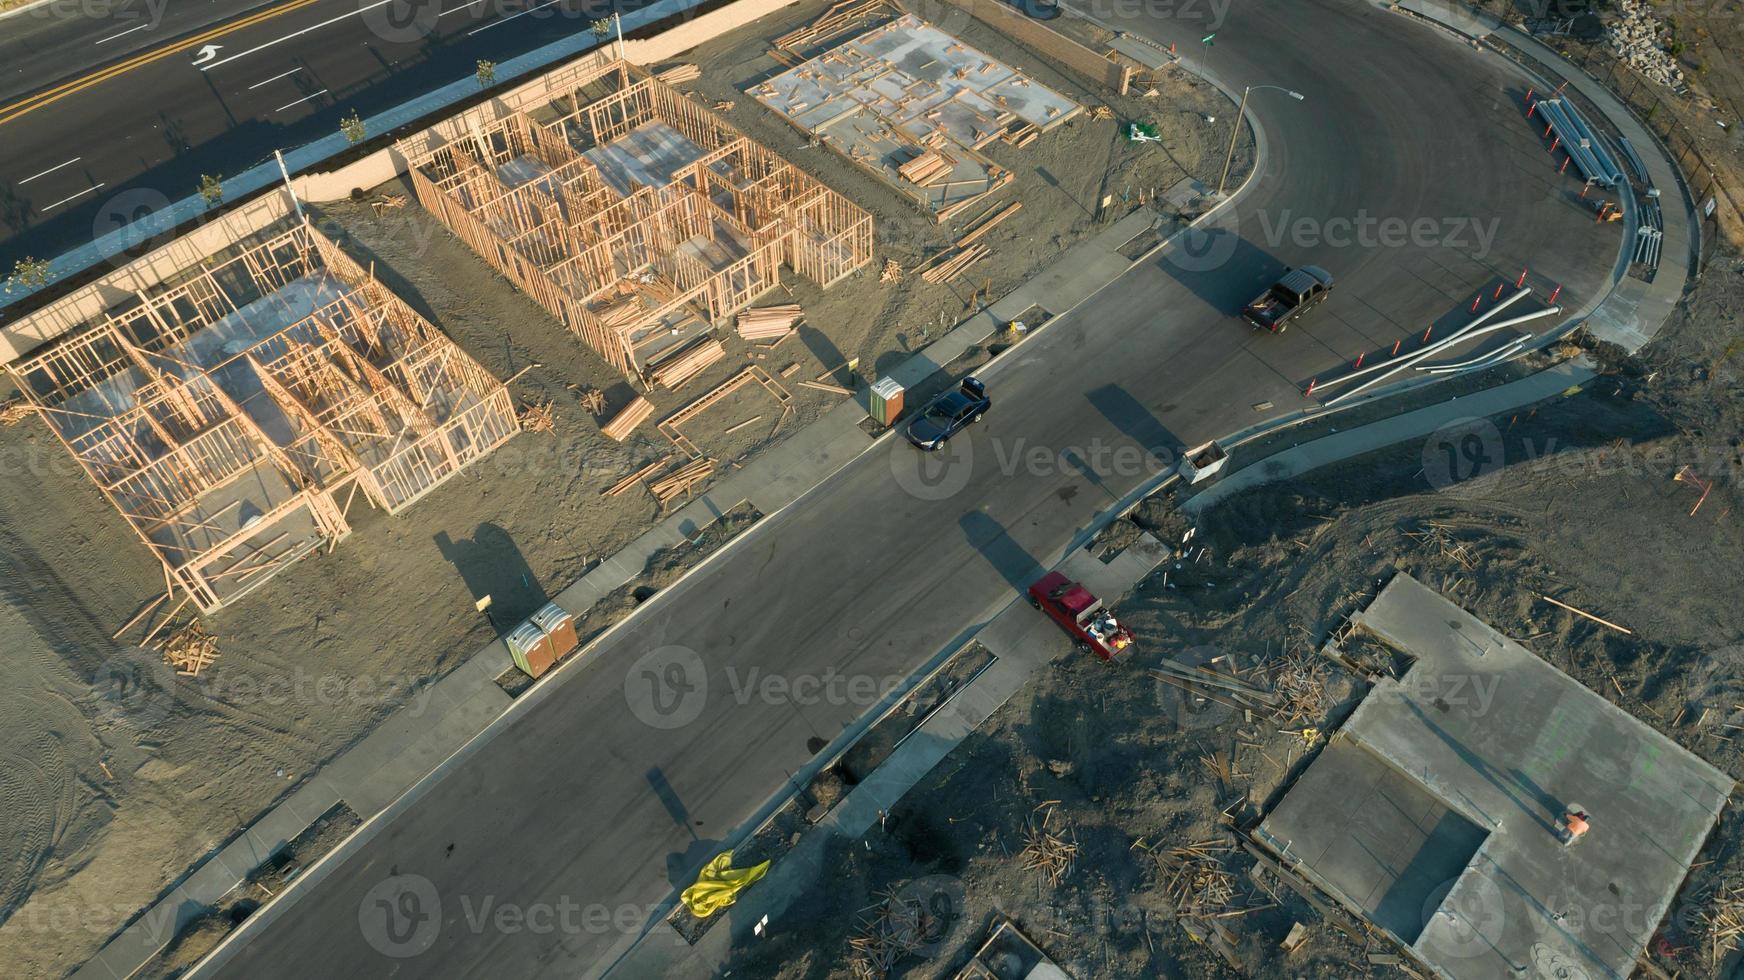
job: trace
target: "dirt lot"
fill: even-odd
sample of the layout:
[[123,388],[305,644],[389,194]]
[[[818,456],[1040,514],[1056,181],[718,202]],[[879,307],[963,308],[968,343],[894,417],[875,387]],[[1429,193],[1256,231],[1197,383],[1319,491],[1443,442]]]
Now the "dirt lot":
[[[475,595],[493,594],[499,622],[516,620],[659,519],[657,504],[643,491],[605,498],[600,490],[673,448],[648,424],[623,446],[603,439],[579,398],[588,386],[606,390],[612,412],[632,396],[628,384],[414,205],[377,213],[365,200],[316,208],[321,226],[496,375],[510,378],[520,404],[553,402],[556,431],[523,434],[398,518],[353,509],[354,534],[330,554],[300,563],[211,621],[222,658],[197,679],[174,678],[154,656],[109,637],[162,588],[161,569],[37,420],[0,430],[0,625],[13,639],[0,652],[10,682],[0,696],[0,785],[11,817],[0,828],[0,960],[12,977],[60,977],[94,953],[116,929],[280,797],[488,640],[492,630],[472,608]],[[735,100],[729,118],[875,212],[879,242],[876,264],[829,291],[793,278],[791,295],[807,309],[807,327],[758,359],[729,331],[729,357],[680,391],[654,394],[660,418],[753,362],[776,374],[791,362],[794,411],[785,417],[761,388],[749,387],[686,429],[729,473],[835,405],[837,396],[794,385],[858,357],[864,371],[889,365],[960,319],[973,286],[878,281],[887,256],[911,268],[959,234],[963,222],[941,227],[844,158],[802,148],[798,134],[738,91],[774,67],[764,40],[820,13],[818,0],[711,45],[689,58],[706,68],[698,98]],[[1131,208],[1140,189],[1167,189],[1188,176],[1216,179],[1231,110],[1210,87],[1180,78],[1160,85],[1158,97],[1119,100],[1116,117],[1154,120],[1166,143],[1137,148],[1118,138],[1115,120],[1074,120],[1023,151],[1000,145],[991,154],[1018,179],[988,203],[1023,199],[1024,211],[986,237],[995,255],[973,274],[998,296]],[[971,42],[1090,106],[1096,96],[975,21],[963,33]],[[1092,215],[1104,189],[1121,199],[1104,215]],[[755,414],[763,420],[730,435],[724,429]],[[408,190],[395,184],[370,192],[369,200]],[[613,616],[634,604],[628,593],[611,603]],[[666,561],[653,577],[678,574]]]
[[[1736,341],[1736,317],[1744,298],[1744,262],[1731,252],[1717,257],[1689,304],[1644,357],[1610,359],[1611,369],[1585,393],[1495,421],[1506,466],[1442,488],[1429,485],[1425,444],[1407,443],[1294,482],[1242,494],[1201,515],[1194,541],[1208,556],[1146,581],[1118,610],[1139,636],[1139,655],[1110,667],[1083,656],[1060,661],[986,723],[903,800],[885,831],[841,849],[829,886],[799,900],[762,944],[738,951],[733,973],[787,978],[849,977],[872,910],[890,893],[950,896],[933,942],[900,962],[893,977],[950,977],[979,942],[996,911],[1010,916],[1074,976],[1237,976],[1223,958],[1185,933],[1170,908],[1183,861],[1234,873],[1205,900],[1224,909],[1248,976],[1398,976],[1365,956],[1393,950],[1352,942],[1268,874],[1251,877],[1252,859],[1228,850],[1219,810],[1251,814],[1271,803],[1305,758],[1301,727],[1329,727],[1312,716],[1244,722],[1228,709],[1199,710],[1144,671],[1158,660],[1231,655],[1243,666],[1303,664],[1341,621],[1401,570],[1441,590],[1587,685],[1735,776],[1744,776],[1744,635],[1733,570],[1743,563],[1744,358]],[[1683,976],[1717,976],[1704,917],[1714,889],[1744,882],[1744,819],[1727,812],[1663,933],[1660,963]],[[1045,820],[1047,832],[1077,846],[1075,865],[1057,882],[1026,866],[1026,837]],[[1151,500],[1133,518],[1166,541],[1179,541],[1188,524],[1169,501]],[[1533,593],[1551,594],[1633,629],[1626,636],[1538,602]],[[1335,720],[1351,677],[1328,664],[1321,707]],[[1308,924],[1311,939],[1292,956],[1277,947],[1295,921]],[[1699,510],[1700,485],[1673,477],[1686,465],[1713,488]]]

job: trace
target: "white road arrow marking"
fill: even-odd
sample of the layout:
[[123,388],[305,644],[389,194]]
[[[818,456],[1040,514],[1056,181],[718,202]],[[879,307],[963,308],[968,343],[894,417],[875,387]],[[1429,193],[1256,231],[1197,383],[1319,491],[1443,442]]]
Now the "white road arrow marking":
[[195,66],[202,66],[216,58],[218,52],[223,45],[211,44],[207,44],[202,47],[198,53],[198,57],[191,63]]

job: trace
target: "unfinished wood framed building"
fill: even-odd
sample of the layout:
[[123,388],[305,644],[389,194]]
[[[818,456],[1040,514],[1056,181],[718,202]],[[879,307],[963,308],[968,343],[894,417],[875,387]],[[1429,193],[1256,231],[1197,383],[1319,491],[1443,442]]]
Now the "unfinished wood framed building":
[[349,534],[345,511],[357,494],[390,513],[398,513],[520,430],[507,388],[322,235],[303,223],[266,231],[161,286],[136,294],[46,351],[11,365],[8,370],[79,464],[164,564],[169,591],[182,591],[203,611],[211,612],[250,591],[294,561]]
[[623,61],[601,62],[545,107],[512,112],[487,124],[477,116],[458,118],[444,136],[427,134],[402,145],[419,201],[476,251],[620,371],[647,385],[660,362],[680,355],[718,322],[778,285],[780,264],[827,286],[872,261],[872,216],[665,84]]

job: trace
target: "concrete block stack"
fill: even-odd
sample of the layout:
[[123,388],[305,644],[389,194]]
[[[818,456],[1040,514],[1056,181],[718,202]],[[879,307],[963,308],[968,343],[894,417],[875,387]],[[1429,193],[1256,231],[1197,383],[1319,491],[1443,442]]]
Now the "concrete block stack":
[[1666,32],[1663,24],[1654,14],[1650,5],[1642,0],[1619,0],[1619,18],[1607,29],[1606,36],[1613,53],[1628,66],[1649,80],[1673,88],[1683,88],[1685,78],[1674,57],[1666,50],[1663,40]]

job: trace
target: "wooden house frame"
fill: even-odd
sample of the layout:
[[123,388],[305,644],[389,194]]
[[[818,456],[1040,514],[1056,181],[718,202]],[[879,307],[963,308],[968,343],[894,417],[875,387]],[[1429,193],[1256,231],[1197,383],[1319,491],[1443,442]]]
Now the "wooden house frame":
[[245,594],[297,559],[350,533],[344,513],[357,493],[389,513],[398,513],[520,430],[507,388],[325,237],[305,223],[270,230],[145,293],[135,293],[86,328],[7,369],[58,438],[162,562],[170,591],[182,590],[202,611],[211,612]]
[[[479,254],[621,372],[646,385],[659,362],[680,353],[694,337],[778,285],[781,263],[827,287],[872,260],[872,216],[676,91],[624,61],[605,61],[537,113],[512,112],[490,124],[451,129],[448,139],[403,143],[418,200]],[[702,150],[703,156],[679,167],[665,186],[615,184],[585,152],[606,147],[651,122],[665,125]]]

